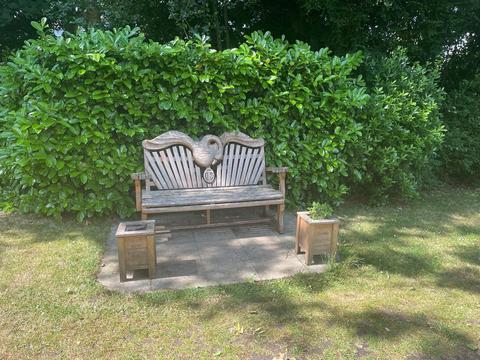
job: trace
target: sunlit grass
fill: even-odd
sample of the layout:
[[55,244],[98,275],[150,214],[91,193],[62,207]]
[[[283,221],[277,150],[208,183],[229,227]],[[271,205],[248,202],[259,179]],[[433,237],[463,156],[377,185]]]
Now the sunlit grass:
[[319,275],[299,275],[283,280],[186,290],[127,295],[106,291],[96,281],[103,246],[111,225],[111,219],[99,219],[88,225],[13,214],[0,214],[0,358],[91,358],[249,359],[269,359],[287,353],[292,357],[336,359],[340,358],[417,359],[439,358],[477,359],[480,355],[477,349],[480,338],[480,192],[472,189],[442,189],[425,195],[422,199],[409,204],[372,208],[354,204],[345,205],[338,213],[344,220],[341,232],[340,262],[331,265],[328,273]]

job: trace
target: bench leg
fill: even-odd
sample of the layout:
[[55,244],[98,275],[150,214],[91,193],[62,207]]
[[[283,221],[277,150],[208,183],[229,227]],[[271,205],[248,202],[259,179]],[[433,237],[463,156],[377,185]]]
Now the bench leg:
[[157,265],[156,256],[156,246],[155,237],[150,235],[147,239],[147,248],[148,266],[149,278],[153,280],[156,276],[156,263]]
[[313,261],[313,256],[312,252],[310,248],[307,248],[305,252],[305,259],[306,265],[312,265]]
[[295,248],[296,254],[299,254],[301,251],[299,240],[300,228],[300,218],[297,214],[296,231]]
[[279,233],[283,233],[284,231],[284,214],[285,206],[284,204],[280,204],[278,205],[277,206],[277,230]]
[[117,238],[117,241],[119,266],[120,282],[124,282],[127,280],[126,275],[126,268],[125,249],[124,238]]
[[148,220],[148,214],[142,212],[141,215],[141,220]]
[[212,210],[208,209],[206,211],[206,218],[207,224],[211,224],[211,211]]

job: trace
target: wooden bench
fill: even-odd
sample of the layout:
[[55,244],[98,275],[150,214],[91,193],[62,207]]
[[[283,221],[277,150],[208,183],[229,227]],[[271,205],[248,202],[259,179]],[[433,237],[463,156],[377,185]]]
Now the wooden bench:
[[[136,209],[141,212],[142,219],[147,219],[150,214],[156,214],[192,211],[206,211],[206,224],[191,226],[173,227],[173,230],[183,228],[223,226],[228,224],[211,222],[210,210],[262,206],[266,208],[271,205],[277,205],[276,219],[278,232],[283,232],[284,227],[283,220],[285,205],[285,180],[287,167],[265,167],[264,139],[253,139],[242,133],[225,133],[221,136],[207,135],[197,142],[179,131],[169,131],[151,140],[143,140],[145,172],[132,174],[132,178],[135,182]],[[267,172],[277,173],[279,177],[279,189],[275,189],[267,184]],[[234,224],[242,224],[263,222],[270,219],[259,219],[238,221]],[[145,184],[142,191],[142,180]]]

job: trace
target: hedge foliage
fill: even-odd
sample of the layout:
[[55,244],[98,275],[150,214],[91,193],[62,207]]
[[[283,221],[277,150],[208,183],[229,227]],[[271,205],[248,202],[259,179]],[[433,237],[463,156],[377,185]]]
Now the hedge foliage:
[[463,182],[478,181],[480,171],[480,73],[470,80],[465,80],[461,82],[457,88],[449,93],[447,99],[443,108],[444,120],[447,131],[442,150],[443,169],[445,174],[451,178]]
[[444,129],[440,114],[440,106],[444,98],[444,91],[438,86],[439,72],[435,67],[429,68],[410,62],[404,49],[400,48],[384,56],[367,56],[362,69],[370,97],[367,105],[361,114],[361,121],[363,126],[362,141],[355,143],[355,157],[351,162],[352,167],[357,168],[354,172],[363,193],[374,198],[375,201],[384,201],[391,196],[415,197],[425,178],[432,175],[432,165],[444,138]]
[[58,216],[63,213],[75,213],[78,219],[113,212],[123,216],[133,211],[129,173],[142,169],[141,141],[172,129],[183,131],[193,136],[235,130],[266,139],[268,164],[289,166],[288,193],[293,202],[308,201],[317,197],[334,202],[339,200],[348,190],[345,179],[351,171],[348,162],[354,156],[352,144],[361,141],[361,125],[357,119],[359,111],[369,100],[364,85],[353,73],[362,61],[359,53],[342,57],[331,56],[326,48],[314,53],[305,43],[288,44],[284,39],[273,39],[269,33],[253,33],[238,48],[219,52],[212,50],[204,38],[186,42],[177,39],[166,44],[145,41],[144,36],[135,29],[128,28],[112,31],[91,30],[58,38],[48,35],[43,22],[33,24],[39,30],[40,38],[27,42],[23,48],[12,55],[7,63],[0,67],[0,111],[2,192],[22,210]]

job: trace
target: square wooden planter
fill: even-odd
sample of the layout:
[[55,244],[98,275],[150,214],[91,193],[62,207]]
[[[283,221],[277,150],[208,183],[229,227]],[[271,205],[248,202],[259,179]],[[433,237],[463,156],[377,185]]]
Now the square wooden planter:
[[297,212],[296,246],[296,253],[305,252],[305,260],[307,265],[311,265],[313,261],[313,256],[327,254],[333,255],[336,251],[340,221],[337,218],[314,220],[309,216],[309,212]]
[[149,278],[154,278],[156,275],[156,258],[155,229],[155,220],[145,220],[143,221],[136,221],[120,223],[117,230],[116,235],[118,253],[120,280],[122,282],[126,281],[126,272],[141,269],[148,269],[149,273]]

